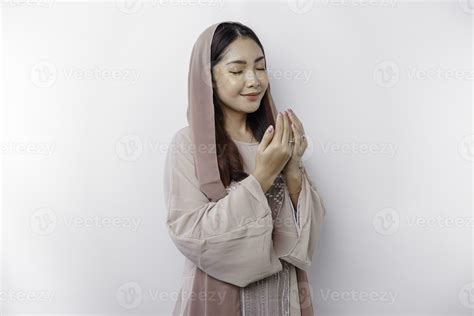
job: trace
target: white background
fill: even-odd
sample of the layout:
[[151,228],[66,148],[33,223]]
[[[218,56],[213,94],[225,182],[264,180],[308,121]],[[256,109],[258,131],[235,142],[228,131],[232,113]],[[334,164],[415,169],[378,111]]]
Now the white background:
[[24,313],[97,313],[105,315],[170,315],[179,290],[184,259],[166,232],[162,178],[167,146],[175,132],[186,125],[188,65],[192,46],[202,30],[219,21],[239,21],[254,29],[264,46],[274,99],[280,112],[290,105],[301,118],[310,142],[304,161],[327,207],[327,216],[310,273],[314,306],[318,315],[471,315],[474,311],[472,173],[474,142],[472,127],[472,23],[474,3],[466,1],[443,1],[339,0],[249,3],[216,0],[73,2],[42,0],[11,0],[2,2],[2,101],[1,106],[2,210],[2,314]]

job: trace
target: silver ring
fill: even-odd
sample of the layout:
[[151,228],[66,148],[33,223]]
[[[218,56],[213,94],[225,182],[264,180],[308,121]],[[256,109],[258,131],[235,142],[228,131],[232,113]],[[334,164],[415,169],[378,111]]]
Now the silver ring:
[[295,143],[295,141],[293,140],[291,140],[287,143]]

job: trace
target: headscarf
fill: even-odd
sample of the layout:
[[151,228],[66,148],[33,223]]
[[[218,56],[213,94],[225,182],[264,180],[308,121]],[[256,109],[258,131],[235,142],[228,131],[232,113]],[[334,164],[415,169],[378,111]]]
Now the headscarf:
[[[191,132],[195,148],[212,148],[216,143],[215,123],[211,69],[211,45],[215,30],[221,22],[210,26],[199,36],[193,48],[189,67],[188,86],[188,100],[187,117]],[[217,160],[217,153],[212,150],[196,150],[195,157],[195,161],[197,177],[199,181],[201,191],[212,201],[216,201],[223,197],[227,194],[224,185],[221,180]],[[260,105],[264,107],[268,118],[273,117],[275,122],[277,113],[270,91],[270,85],[269,83]]]

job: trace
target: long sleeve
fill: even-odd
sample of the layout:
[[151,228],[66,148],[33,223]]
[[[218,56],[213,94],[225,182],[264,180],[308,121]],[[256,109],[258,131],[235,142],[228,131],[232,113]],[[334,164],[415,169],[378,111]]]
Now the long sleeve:
[[282,270],[282,265],[273,246],[272,233],[273,228],[271,211],[264,193],[257,179],[252,175],[235,184],[226,196],[215,202],[210,202],[200,189],[196,175],[191,143],[188,136],[181,130],[173,137],[172,144],[166,158],[164,174],[164,191],[168,213],[166,225],[171,239],[183,255],[197,265],[200,269],[216,279],[242,287],[250,283],[264,278]]
[[302,185],[297,204],[297,208],[295,211],[287,189],[285,185],[284,199],[282,207],[275,222],[275,227],[273,235],[274,245],[279,258],[288,262],[299,268],[308,272],[312,261],[313,256],[320,233],[322,224],[325,220],[326,210],[324,205],[314,184],[309,177],[304,166],[302,169]]

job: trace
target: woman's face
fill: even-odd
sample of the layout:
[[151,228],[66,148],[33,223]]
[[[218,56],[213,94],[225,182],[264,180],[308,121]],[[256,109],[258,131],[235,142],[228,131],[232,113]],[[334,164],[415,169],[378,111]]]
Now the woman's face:
[[[212,87],[217,90],[217,95],[222,104],[236,111],[250,113],[254,112],[259,108],[260,102],[268,86],[268,76],[266,70],[266,65],[262,50],[255,41],[249,38],[238,38],[227,47],[220,62],[214,66],[213,71],[215,82]],[[250,93],[260,93],[256,96],[243,96]]]

